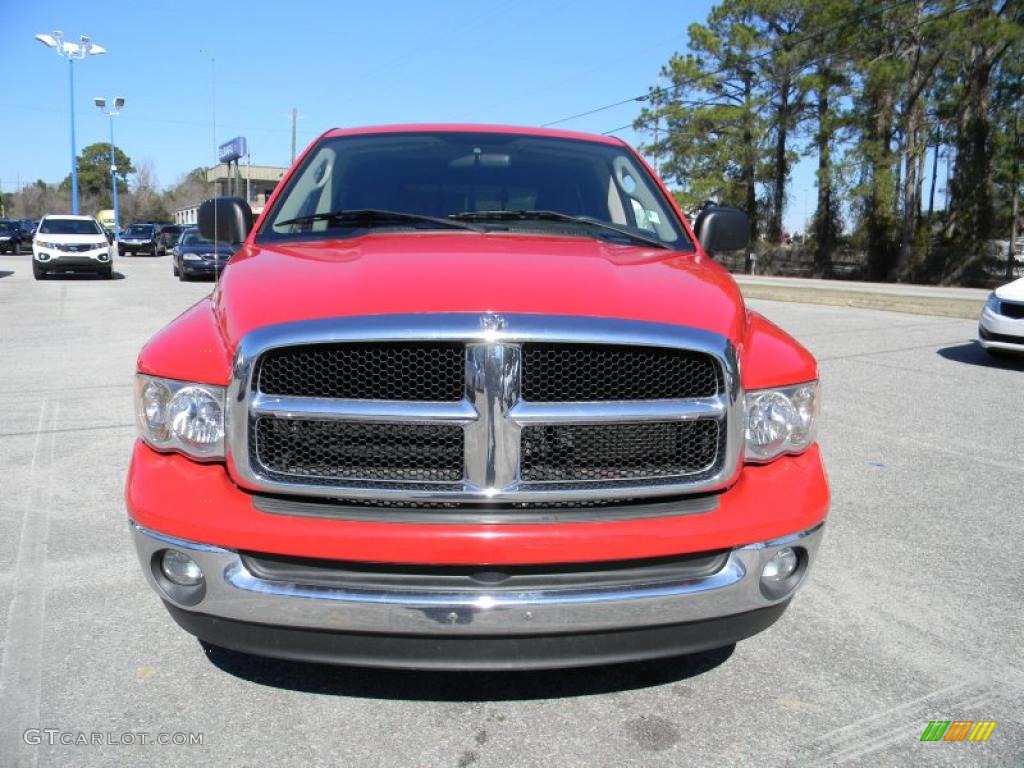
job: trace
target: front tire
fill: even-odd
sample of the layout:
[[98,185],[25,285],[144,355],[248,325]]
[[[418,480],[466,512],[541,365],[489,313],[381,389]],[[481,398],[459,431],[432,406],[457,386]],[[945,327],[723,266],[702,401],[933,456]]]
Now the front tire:
[[20,242],[19,242],[15,244],[13,251],[14,255],[21,255],[21,246]]
[[100,278],[104,280],[111,280],[113,275],[112,265],[108,264],[105,269],[101,269],[99,273]]
[[40,267],[40,266],[37,262],[33,262],[33,275],[35,280],[42,280],[46,278],[46,271]]
[[172,272],[173,276],[178,277],[180,276],[179,268],[178,268],[177,264],[172,261]]

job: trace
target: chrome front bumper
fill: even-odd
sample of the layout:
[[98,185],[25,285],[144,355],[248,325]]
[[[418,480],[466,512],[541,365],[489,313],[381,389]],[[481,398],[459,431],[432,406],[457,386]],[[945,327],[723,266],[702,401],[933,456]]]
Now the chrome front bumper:
[[[718,619],[777,606],[789,599],[814,562],[824,525],[773,541],[752,544],[732,550],[720,571],[700,578],[616,587],[515,592],[501,591],[401,591],[329,587],[260,579],[248,571],[236,551],[173,538],[131,523],[131,530],[143,570],[150,584],[170,607],[195,614],[252,624],[333,632],[444,637],[557,635],[648,628]],[[159,574],[158,553],[171,547],[192,556],[205,573],[205,589],[200,599],[182,602],[173,598]],[[785,594],[775,597],[767,596],[759,583],[764,566],[780,547],[795,547],[801,558],[799,577]]]

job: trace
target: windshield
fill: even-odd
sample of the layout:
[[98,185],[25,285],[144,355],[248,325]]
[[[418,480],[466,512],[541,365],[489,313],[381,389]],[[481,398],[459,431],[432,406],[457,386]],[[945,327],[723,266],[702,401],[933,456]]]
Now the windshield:
[[40,223],[39,234],[85,235],[104,234],[96,220],[82,219],[46,218]]
[[132,225],[126,230],[126,234],[131,235],[135,235],[148,236],[152,234],[154,227],[151,225],[137,225]]
[[180,236],[179,244],[184,247],[185,246],[205,244],[213,245],[213,242],[201,236],[197,230],[187,230]]
[[16,229],[15,223],[10,222],[6,222],[0,221],[0,231],[8,232]]
[[[530,231],[591,238],[601,230],[575,224],[564,217],[579,217],[624,228],[673,248],[690,250],[690,243],[660,190],[626,147],[582,140],[513,134],[442,131],[361,135],[323,139],[294,174],[258,234],[263,241],[345,236],[350,232],[365,233],[366,217],[353,220],[326,215],[340,211],[385,211],[444,219],[471,214],[474,224],[505,231]],[[534,211],[561,213],[563,218],[532,216],[487,216],[486,212],[529,212]],[[403,227],[411,225],[396,219],[377,219],[375,226]]]

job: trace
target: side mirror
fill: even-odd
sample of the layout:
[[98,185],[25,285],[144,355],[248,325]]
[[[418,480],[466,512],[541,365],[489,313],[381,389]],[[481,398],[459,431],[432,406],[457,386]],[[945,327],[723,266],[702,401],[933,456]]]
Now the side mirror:
[[693,226],[703,249],[710,253],[721,251],[734,251],[746,249],[750,242],[749,219],[743,211],[733,208],[712,206],[704,208],[698,215]]
[[252,228],[253,216],[250,206],[242,197],[222,197],[206,201],[199,208],[197,216],[199,232],[204,237],[210,240],[232,244],[241,243]]

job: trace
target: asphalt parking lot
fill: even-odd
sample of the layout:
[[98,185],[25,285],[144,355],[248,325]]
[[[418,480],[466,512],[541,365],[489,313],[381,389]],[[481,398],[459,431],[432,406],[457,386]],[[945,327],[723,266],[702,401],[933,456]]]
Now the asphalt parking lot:
[[[277,765],[398,766],[963,765],[1024,765],[1024,577],[1018,560],[1024,539],[1024,365],[993,364],[973,342],[975,321],[793,303],[750,302],[805,343],[819,357],[825,393],[820,436],[832,484],[833,507],[820,557],[806,585],[779,624],[731,649],[656,663],[561,672],[462,675],[372,671],[267,661],[205,648],[176,627],[143,580],[128,534],[121,494],[134,432],[130,386],[137,350],[151,334],[212,288],[210,283],[178,283],[166,258],[122,258],[113,282],[73,277],[34,282],[28,255],[0,257],[0,388],[5,408],[0,430],[0,765]],[[987,743],[923,743],[918,740],[929,720],[996,720],[998,724]],[[104,735],[101,745],[26,744],[28,728]],[[142,745],[138,734],[202,733],[202,745]]]

